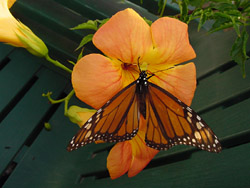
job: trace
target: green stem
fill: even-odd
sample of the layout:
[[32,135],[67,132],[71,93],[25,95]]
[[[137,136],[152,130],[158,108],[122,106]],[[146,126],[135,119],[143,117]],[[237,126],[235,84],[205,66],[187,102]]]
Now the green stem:
[[65,98],[64,112],[64,115],[67,115],[68,111],[68,104],[70,99],[74,94],[75,93],[73,89]]
[[51,98],[52,92],[48,92],[47,94],[43,94],[42,96],[47,97],[51,104],[61,103],[63,102],[65,103],[64,108],[64,114],[66,115],[68,111],[68,105],[69,101],[74,94],[75,93],[73,89],[66,97],[58,100],[55,100]]
[[72,73],[72,70],[71,70],[56,60],[51,59],[48,54],[45,58],[46,58],[46,60],[50,62],[56,66],[70,73]]
[[167,0],[164,0],[164,2],[160,15],[160,17],[162,17],[165,10],[166,4],[167,4]]

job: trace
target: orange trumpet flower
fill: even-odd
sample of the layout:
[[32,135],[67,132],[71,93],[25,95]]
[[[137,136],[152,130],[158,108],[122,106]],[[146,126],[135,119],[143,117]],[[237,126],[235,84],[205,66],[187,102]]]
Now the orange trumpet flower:
[[[188,28],[186,24],[176,19],[167,17],[159,18],[150,26],[146,23],[142,17],[132,9],[126,9],[117,13],[94,34],[93,41],[94,45],[106,55],[96,54],[89,54],[80,59],[75,66],[72,73],[72,83],[77,97],[94,108],[98,109],[123,88],[138,78],[138,59],[142,64],[147,66],[147,71],[154,72],[161,70],[165,70],[156,74],[150,81],[166,90],[181,100],[188,105],[190,105],[196,88],[196,72],[194,63],[189,63],[182,65],[177,65],[184,62],[197,57],[189,42],[188,35]],[[118,143],[112,148],[107,159],[107,165],[111,178],[114,179],[119,177],[127,172],[129,177],[135,176],[143,169],[159,151],[145,145],[145,130],[146,132],[145,120],[141,117],[140,122],[139,130],[136,136],[131,140]],[[86,116],[91,116],[93,112],[80,112],[78,113],[80,119],[87,119]]]

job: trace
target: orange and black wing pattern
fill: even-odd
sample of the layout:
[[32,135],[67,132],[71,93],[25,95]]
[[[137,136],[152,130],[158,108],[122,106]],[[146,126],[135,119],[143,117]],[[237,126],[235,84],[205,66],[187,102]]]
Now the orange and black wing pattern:
[[146,100],[147,110],[146,121],[147,119],[147,129],[145,141],[148,146],[158,150],[167,150],[173,146],[182,144],[187,145],[195,146],[203,150],[211,152],[221,152],[221,146],[217,137],[204,121],[201,118],[198,114],[185,104],[168,92],[162,88],[154,84],[149,82],[148,85],[148,92]]
[[137,134],[139,123],[140,114],[139,112],[137,99],[136,92],[136,82],[133,82],[119,92],[109,101],[92,116],[82,127],[72,139],[67,148],[68,152],[79,148],[80,147],[98,140],[102,140],[106,142],[119,142],[131,139]]

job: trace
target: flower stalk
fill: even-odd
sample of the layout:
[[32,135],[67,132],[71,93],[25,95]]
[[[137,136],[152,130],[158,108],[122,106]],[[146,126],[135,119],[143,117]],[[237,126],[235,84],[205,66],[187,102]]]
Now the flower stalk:
[[64,106],[64,115],[67,116],[68,112],[68,105],[69,101],[74,94],[75,93],[73,89],[66,97],[61,99],[55,100],[51,98],[52,92],[48,92],[47,94],[42,94],[43,97],[47,97],[49,101],[51,104],[55,104],[64,102],[65,103]]
[[50,62],[54,65],[68,72],[68,73],[72,73],[72,70],[71,70],[59,62],[60,61],[54,60],[47,54],[45,57],[46,60]]

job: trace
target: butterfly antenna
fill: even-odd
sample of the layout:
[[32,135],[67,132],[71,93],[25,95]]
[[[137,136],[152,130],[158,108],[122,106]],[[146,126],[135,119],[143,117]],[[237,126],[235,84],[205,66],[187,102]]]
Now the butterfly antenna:
[[174,66],[170,67],[166,69],[156,71],[151,73],[152,74],[154,75],[156,73],[166,71],[170,69],[175,68],[177,66]]
[[140,73],[142,72],[140,66],[140,60],[139,62],[140,58],[140,55],[137,60],[137,62]]

